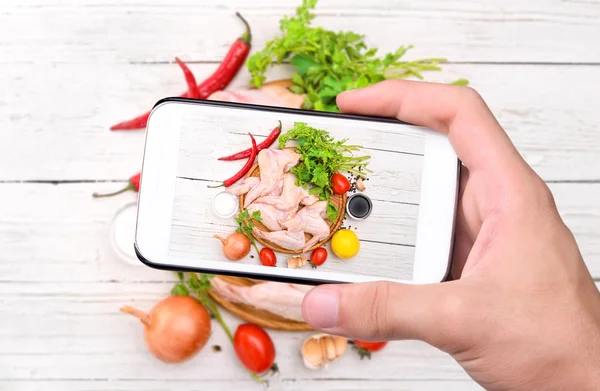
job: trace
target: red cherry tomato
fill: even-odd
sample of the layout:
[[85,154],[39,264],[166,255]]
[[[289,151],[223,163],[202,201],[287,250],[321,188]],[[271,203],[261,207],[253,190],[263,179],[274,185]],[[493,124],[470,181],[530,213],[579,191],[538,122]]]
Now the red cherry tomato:
[[322,265],[327,260],[328,254],[326,249],[322,247],[315,249],[312,253],[310,257],[310,261],[313,265],[318,266]]
[[388,343],[389,342],[370,342],[358,340],[354,340],[355,344],[359,347],[364,349],[370,352],[377,352],[384,348]]
[[275,253],[271,249],[264,247],[266,248],[262,248],[259,254],[260,261],[262,265],[267,266],[273,267],[276,266],[277,259]]
[[266,372],[273,366],[275,359],[275,347],[270,337],[264,329],[254,324],[247,323],[239,325],[235,333],[233,345],[237,356],[242,363],[247,369],[256,374],[262,374]]
[[344,175],[337,173],[333,175],[331,179],[332,189],[334,193],[339,195],[345,193],[349,190],[351,186],[349,181]]

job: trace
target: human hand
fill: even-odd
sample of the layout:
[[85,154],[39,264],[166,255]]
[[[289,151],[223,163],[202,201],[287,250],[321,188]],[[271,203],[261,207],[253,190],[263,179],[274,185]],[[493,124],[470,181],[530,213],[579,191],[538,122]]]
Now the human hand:
[[446,133],[463,164],[455,246],[451,275],[455,280],[439,284],[417,285],[384,282],[344,285],[323,285],[311,290],[303,300],[303,316],[310,325],[329,333],[370,340],[416,339],[424,341],[452,355],[474,380],[489,390],[600,390],[600,295],[585,265],[573,236],[560,217],[550,190],[521,157],[480,96],[470,88],[412,81],[386,81],[370,87],[341,94],[336,101],[343,112],[391,117]]

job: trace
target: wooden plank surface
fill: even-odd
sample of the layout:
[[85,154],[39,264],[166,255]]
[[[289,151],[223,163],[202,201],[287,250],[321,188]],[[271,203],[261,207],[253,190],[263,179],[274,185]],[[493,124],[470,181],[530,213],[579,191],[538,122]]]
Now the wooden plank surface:
[[[0,265],[0,318],[2,322],[0,329],[0,377],[10,390],[45,389],[74,389],[85,384],[85,379],[96,379],[91,387],[102,389],[149,389],[164,387],[168,379],[177,379],[177,386],[188,387],[195,382],[204,382],[218,389],[225,387],[223,378],[249,389],[253,389],[244,372],[235,362],[232,351],[213,353],[209,348],[189,363],[179,366],[168,366],[157,362],[146,352],[138,321],[117,312],[122,304],[131,304],[147,309],[169,292],[174,280],[171,273],[122,264],[107,250],[106,235],[112,213],[124,203],[134,199],[133,195],[113,199],[95,200],[88,195],[101,184],[0,184],[0,237],[3,253]],[[413,342],[395,342],[367,363],[350,354],[324,371],[314,372],[303,369],[297,349],[307,333],[293,334],[274,332],[273,337],[276,342],[282,374],[273,383],[275,389],[304,389],[318,380],[321,387],[333,389],[353,389],[356,384],[393,389],[433,389],[447,387],[462,389],[477,389],[450,358],[421,343]],[[577,238],[588,265],[596,277],[600,276],[600,255],[598,251],[600,210],[595,201],[600,197],[600,184],[551,184],[562,214]],[[224,335],[216,328],[209,344],[227,345]],[[227,315],[227,322],[234,326],[239,321]],[[352,380],[345,381],[351,369]]]
[[[229,45],[244,30],[233,14],[236,10],[243,13],[254,28],[254,45],[259,48],[278,31],[278,22],[283,14],[291,14],[300,0],[229,1],[189,0],[171,2],[163,0],[142,1],[92,0],[72,3],[66,0],[30,0],[24,1],[11,0],[2,4],[4,12],[0,13],[0,46],[4,50],[0,62],[90,62],[170,62],[175,54],[185,54],[198,61],[220,61]],[[521,62],[600,63],[600,43],[596,37],[600,36],[600,6],[597,0],[585,1],[538,0],[526,1],[513,0],[498,2],[472,0],[451,5],[443,0],[420,2],[378,0],[374,1],[320,0],[316,24],[338,30],[358,30],[384,51],[394,50],[401,44],[412,44],[416,47],[411,57],[444,57],[461,62]]]
[[[171,279],[169,273],[164,274],[142,266],[135,268],[120,264],[110,250],[107,236],[112,217],[121,206],[136,199],[133,194],[99,200],[91,197],[91,193],[101,188],[119,188],[125,183],[59,184],[22,184],[6,183],[0,185],[0,242],[4,251],[0,256],[6,262],[0,262],[0,282],[70,282],[127,282],[162,281]],[[576,237],[588,267],[595,278],[600,279],[600,229],[600,206],[597,201],[600,197],[600,183],[551,183],[550,187],[555,197],[561,215]]]
[[[175,95],[186,89],[179,70],[175,64],[142,64],[126,65],[94,64],[14,65],[0,64],[0,111],[7,114],[0,116],[0,180],[113,180],[124,179],[139,170],[144,137],[144,131],[110,132],[107,128],[112,124],[142,113],[163,97]],[[523,155],[545,180],[600,180],[600,160],[596,157],[600,146],[600,113],[591,102],[600,102],[600,90],[587,86],[600,84],[600,66],[582,66],[482,65],[463,64],[446,66],[446,72],[429,74],[431,80],[450,81],[463,76],[469,78],[484,97]],[[199,78],[211,72],[216,65],[191,64]],[[247,72],[242,72],[234,84],[239,87],[247,83]],[[285,69],[280,69],[273,73],[273,78],[286,77]],[[107,77],[90,77],[90,75],[111,75]]]
[[[159,363],[145,351],[140,323],[117,312],[122,304],[133,304],[147,309],[168,292],[174,280],[170,273],[120,263],[110,249],[108,234],[110,220],[119,208],[136,198],[131,194],[112,199],[92,200],[92,191],[119,188],[127,177],[139,169],[144,132],[112,133],[106,129],[113,123],[145,111],[160,98],[180,93],[186,88],[180,72],[172,61],[177,54],[187,61],[200,80],[212,72],[242,28],[233,13],[240,10],[254,27],[256,49],[277,32],[280,15],[292,13],[301,0],[150,0],[79,0],[6,0],[0,10],[0,217],[0,390],[131,390],[262,389],[250,382],[217,328],[209,344],[223,345],[223,353],[212,353],[209,348],[186,365],[172,366]],[[444,66],[444,72],[427,74],[428,79],[448,82],[464,76],[480,91],[525,158],[550,184],[563,217],[575,235],[589,269],[600,280],[600,120],[599,102],[600,64],[600,0],[552,0],[469,2],[385,0],[320,0],[316,23],[333,29],[352,29],[367,35],[367,40],[385,52],[405,43],[417,46],[406,57],[447,57],[452,63]],[[283,374],[273,381],[271,390],[325,389],[330,390],[480,390],[448,356],[417,342],[395,342],[368,363],[349,353],[324,371],[312,372],[302,367],[297,349],[306,334],[273,333]],[[243,70],[233,85],[245,87],[249,75]],[[286,77],[286,66],[269,73],[272,78]],[[227,320],[232,326],[238,322],[227,314]]]
[[[48,391],[137,391],[165,391],[175,389],[179,391],[195,391],[205,389],[206,382],[202,380],[193,381],[173,379],[169,380],[140,380],[135,382],[124,380],[102,379],[94,379],[93,381],[85,380],[41,380],[33,382],[27,381],[0,381],[0,389],[23,391],[43,390]],[[432,380],[356,380],[348,381],[333,379],[303,380],[284,379],[271,385],[269,389],[273,389],[285,391],[299,391],[323,389],[341,391],[361,389],[368,389],[380,391],[414,391],[418,390],[437,391],[461,391],[484,390],[474,382],[467,380],[438,381]],[[211,391],[228,391],[232,389],[255,390],[264,390],[264,387],[249,384],[245,381],[223,379],[210,381]]]
[[[138,320],[118,312],[119,307],[127,303],[147,310],[160,299],[167,296],[172,284],[141,283],[137,284],[75,283],[64,284],[60,289],[44,283],[34,285],[25,293],[5,285],[0,292],[0,297],[5,304],[1,312],[6,315],[3,328],[0,332],[3,342],[0,348],[0,377],[11,379],[39,379],[43,380],[80,379],[151,380],[172,379],[196,381],[207,381],[229,379],[233,381],[248,381],[248,375],[237,361],[226,336],[216,323],[206,350],[182,365],[166,365],[149,354],[144,343],[142,326]],[[309,370],[303,366],[300,351],[301,342],[311,333],[295,333],[272,331],[270,333],[276,344],[278,363],[281,373],[273,382],[296,380],[321,379],[343,380],[349,377],[348,369],[353,368],[352,378],[366,379],[467,380],[467,376],[450,357],[422,343],[414,341],[390,344],[389,349],[377,359],[362,362],[355,352],[349,351],[341,359],[322,371]],[[234,329],[240,322],[227,313],[224,320]],[[212,345],[220,345],[223,351],[216,353],[211,350]],[[44,318],[43,329],[36,320]],[[381,365],[386,362],[394,362],[394,365]]]

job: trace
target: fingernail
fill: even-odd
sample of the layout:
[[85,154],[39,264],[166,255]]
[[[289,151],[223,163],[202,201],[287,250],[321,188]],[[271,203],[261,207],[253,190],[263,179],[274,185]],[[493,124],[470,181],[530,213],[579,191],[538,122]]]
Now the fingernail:
[[337,325],[338,318],[339,296],[336,290],[323,287],[324,288],[316,288],[308,293],[304,300],[302,308],[303,316],[308,323],[313,327],[320,329],[332,328]]

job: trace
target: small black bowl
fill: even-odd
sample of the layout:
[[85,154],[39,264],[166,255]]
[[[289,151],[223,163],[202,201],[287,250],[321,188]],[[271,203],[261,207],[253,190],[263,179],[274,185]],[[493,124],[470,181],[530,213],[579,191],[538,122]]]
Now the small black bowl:
[[[348,197],[346,204],[346,212],[352,219],[357,220],[363,220],[367,218],[372,212],[373,206],[372,202],[370,198],[364,194],[360,193],[356,193]],[[365,210],[365,212],[362,211]]]

